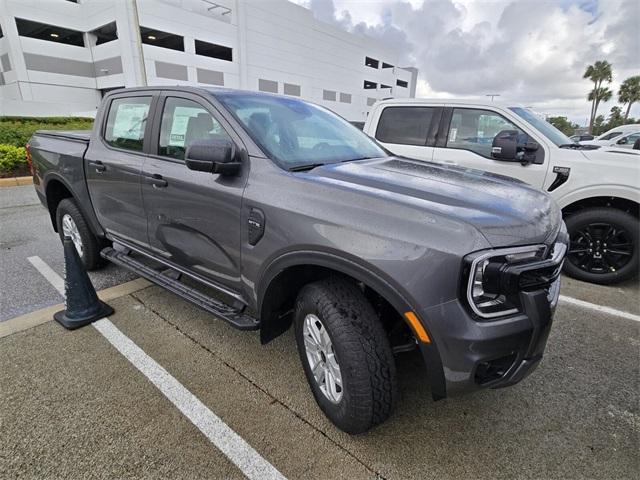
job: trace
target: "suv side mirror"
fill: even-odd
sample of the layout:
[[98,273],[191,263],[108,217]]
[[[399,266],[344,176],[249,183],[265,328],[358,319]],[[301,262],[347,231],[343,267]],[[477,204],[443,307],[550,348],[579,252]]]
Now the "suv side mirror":
[[[516,161],[525,166],[531,163],[539,163],[536,159],[536,152],[539,148],[539,144],[535,141],[529,140],[527,135],[523,135],[519,130],[502,130],[494,138],[492,144],[492,149],[491,154],[493,159],[504,161]],[[524,143],[518,143],[519,140],[524,140],[520,136],[524,136],[526,140]]]
[[510,161],[517,161],[517,138],[520,133],[516,130],[502,130],[494,138],[492,144],[491,157],[497,160]]
[[236,175],[240,170],[241,162],[236,161],[236,149],[234,144],[230,140],[224,139],[208,139],[204,140],[197,140],[189,144],[186,149],[185,156],[185,163],[188,168],[195,171],[199,171],[224,175]]

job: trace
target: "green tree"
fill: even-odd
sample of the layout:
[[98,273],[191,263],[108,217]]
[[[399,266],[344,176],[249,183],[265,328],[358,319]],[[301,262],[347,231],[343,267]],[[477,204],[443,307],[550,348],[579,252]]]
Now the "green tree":
[[608,130],[607,125],[605,122],[605,118],[603,115],[599,115],[594,119],[593,128],[593,135],[597,136],[603,133]]
[[[597,61],[592,65],[589,65],[586,69],[583,78],[591,80],[594,84],[594,89],[588,94],[588,100],[592,102],[589,127],[589,133],[592,133],[595,119],[597,115],[597,111],[599,103],[604,100],[605,102],[612,97],[609,88],[603,88],[602,85],[604,82],[611,83],[612,79],[612,67],[610,63],[605,60]],[[607,92],[610,97],[606,100],[601,96]]]
[[553,125],[561,131],[566,135],[569,136],[573,135],[576,129],[580,126],[571,122],[566,117],[562,116],[555,116],[553,117],[548,117],[547,121]]
[[590,132],[591,134],[594,125],[595,119],[597,116],[597,111],[601,102],[606,102],[610,100],[613,96],[613,92],[609,88],[605,87],[598,87],[591,91],[587,98],[593,102],[593,118],[590,124]]
[[610,111],[610,114],[607,123],[608,130],[609,129],[625,124],[625,118],[623,117],[621,108],[618,106],[613,106]]
[[627,121],[632,104],[636,102],[640,102],[640,75],[636,75],[628,78],[622,83],[618,92],[618,99],[620,103],[627,106],[624,116],[624,122]]

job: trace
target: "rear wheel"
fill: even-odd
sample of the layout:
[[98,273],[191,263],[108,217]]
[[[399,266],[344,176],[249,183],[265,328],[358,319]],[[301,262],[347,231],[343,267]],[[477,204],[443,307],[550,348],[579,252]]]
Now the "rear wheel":
[[59,204],[56,213],[56,217],[58,232],[62,241],[66,235],[71,238],[80,257],[87,271],[98,269],[105,264],[100,255],[100,251],[103,245],[102,240],[94,235],[89,228],[87,223],[74,200],[70,198],[65,198]]
[[395,364],[388,338],[374,310],[361,291],[354,283],[342,278],[330,278],[304,286],[298,296],[295,311],[295,334],[301,361],[310,386],[317,403],[328,418],[339,428],[348,433],[355,434],[364,432],[387,419],[394,407],[396,396]]
[[639,227],[638,220],[629,213],[611,208],[590,208],[569,216],[566,220],[566,224],[570,237],[570,246],[565,263],[565,272],[576,279],[599,284],[614,284],[633,277],[638,274],[639,262]]

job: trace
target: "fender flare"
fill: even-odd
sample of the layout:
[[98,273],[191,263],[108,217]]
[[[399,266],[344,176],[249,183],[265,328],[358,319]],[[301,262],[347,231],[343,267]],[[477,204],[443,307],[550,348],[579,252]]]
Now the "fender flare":
[[[48,172],[42,180],[43,192],[45,197],[47,210],[49,211],[54,231],[57,231],[56,219],[55,212],[51,212],[49,209],[49,200],[46,193],[49,186],[52,181],[60,182],[70,193],[72,198],[74,199],[78,207],[85,218],[89,227],[94,235],[100,237],[104,237],[104,232],[98,222],[93,210],[87,211],[85,203],[81,201],[77,193],[63,176],[56,172],[52,171],[53,172]],[[91,205],[90,200],[88,205]]]
[[612,197],[624,199],[635,203],[640,204],[640,191],[632,189],[626,186],[620,185],[593,185],[574,190],[557,198],[556,201],[562,210],[577,202],[591,198],[598,197]]
[[[281,272],[291,267],[309,265],[324,267],[349,276],[363,283],[374,290],[389,302],[404,319],[403,313],[408,311],[419,312],[418,308],[414,306],[403,289],[380,270],[370,265],[363,265],[362,261],[357,257],[334,251],[322,251],[315,249],[299,249],[287,251],[278,255],[272,260],[265,263],[266,267],[261,270],[257,291],[257,307],[261,320],[261,343],[266,343],[272,339],[265,335],[269,327],[262,322],[268,319],[262,317],[262,312],[266,293],[271,283]],[[427,344],[418,342],[427,370],[427,375],[434,400],[446,398],[446,387],[443,368],[435,338],[431,338],[431,343]],[[425,325],[428,332],[429,327]]]

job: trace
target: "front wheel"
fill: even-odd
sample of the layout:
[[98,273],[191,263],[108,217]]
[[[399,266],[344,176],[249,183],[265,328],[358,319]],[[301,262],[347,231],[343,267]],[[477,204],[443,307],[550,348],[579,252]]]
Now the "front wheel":
[[566,223],[570,239],[570,247],[564,265],[565,273],[579,280],[606,285],[620,282],[631,278],[638,274],[639,262],[639,228],[638,219],[626,212],[612,208],[590,208],[566,217]]
[[342,278],[330,278],[306,285],[299,294],[296,303],[294,322],[297,345],[305,373],[316,401],[327,417],[340,429],[351,434],[361,433],[386,420],[393,410],[396,397],[396,380],[395,363],[387,336],[374,310],[361,291],[354,283]]

